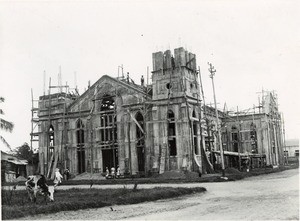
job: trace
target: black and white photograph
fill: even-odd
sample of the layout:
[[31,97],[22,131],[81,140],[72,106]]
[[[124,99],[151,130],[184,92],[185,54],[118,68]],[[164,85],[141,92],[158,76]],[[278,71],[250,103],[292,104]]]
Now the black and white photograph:
[[295,0],[91,0],[0,0],[0,138],[1,160],[1,220],[299,220],[299,186],[300,90],[300,2]]

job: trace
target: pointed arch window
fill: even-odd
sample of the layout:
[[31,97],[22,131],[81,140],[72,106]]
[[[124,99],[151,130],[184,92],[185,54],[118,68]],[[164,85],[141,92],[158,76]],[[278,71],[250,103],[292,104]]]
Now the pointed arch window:
[[250,128],[250,134],[251,148],[252,146],[251,152],[254,153],[258,153],[257,142],[257,138],[256,125],[253,123],[251,123]]
[[104,95],[104,96],[101,103],[100,110],[101,114],[100,115],[100,141],[102,145],[106,145],[105,148],[110,148],[116,144],[117,142],[117,120],[115,112],[116,107],[115,106],[115,101],[113,96],[108,95]]
[[53,125],[50,125],[48,133],[49,137],[49,147],[50,155],[53,154],[55,142],[54,144],[54,129]]
[[85,142],[84,129],[84,125],[81,119],[79,119],[76,124],[76,132],[77,146],[83,146]]
[[239,133],[237,128],[234,124],[231,129],[231,133],[232,147],[234,152],[238,152],[239,150],[238,151],[239,145]]
[[98,131],[100,144],[102,151],[102,164],[103,172],[105,172],[107,168],[113,168],[111,167],[117,168],[118,164],[119,164],[118,159],[118,145],[117,122],[116,107],[115,102],[116,96],[114,95],[105,94],[100,101],[100,126]]
[[[140,128],[137,125],[136,128],[136,133],[137,143],[137,147],[145,145],[144,144],[144,135]],[[136,119],[142,129],[143,131],[144,129],[144,120],[143,116],[139,111],[136,115]]]
[[[196,155],[200,154],[198,148],[198,138],[197,136],[198,128],[197,126],[198,122],[194,120],[192,122],[193,135],[193,139],[194,151]],[[195,110],[193,110],[192,115],[192,116],[195,120],[197,118]]]
[[175,116],[173,111],[171,110],[168,111],[168,117],[167,115],[168,121],[168,137],[169,155],[171,156],[175,156],[177,155],[176,138],[176,131]]
[[139,172],[141,172],[145,170],[145,146],[144,127],[144,119],[143,115],[139,112],[138,111],[135,118],[139,125],[140,126],[136,125],[136,134],[137,146],[136,144],[137,150],[137,154],[138,166]]

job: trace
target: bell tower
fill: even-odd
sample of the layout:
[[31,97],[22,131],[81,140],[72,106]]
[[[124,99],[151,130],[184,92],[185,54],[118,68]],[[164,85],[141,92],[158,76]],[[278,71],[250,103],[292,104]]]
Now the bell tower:
[[199,156],[199,163],[201,166],[200,135],[199,128],[200,108],[200,94],[195,54],[191,53],[181,47],[174,50],[174,55],[170,50],[153,53],[153,67],[152,76],[153,94],[152,98],[153,104],[152,108],[153,130],[153,144],[154,148],[153,153],[153,171],[159,171],[160,174],[166,171],[200,171],[194,160],[194,155]]
[[159,52],[153,53],[153,70],[152,74],[153,90],[153,100],[159,100],[186,96],[197,99],[197,95],[200,99],[200,94],[199,87],[197,79],[196,56],[195,54],[189,52],[182,47],[181,47],[174,50],[174,57],[170,50],[163,52]]

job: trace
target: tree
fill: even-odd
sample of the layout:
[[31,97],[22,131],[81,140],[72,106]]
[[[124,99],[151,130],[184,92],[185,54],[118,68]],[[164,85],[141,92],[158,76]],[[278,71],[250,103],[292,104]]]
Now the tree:
[[24,159],[28,161],[28,163],[36,163],[38,160],[38,154],[33,152],[28,144],[28,143],[25,142],[22,146],[16,148],[15,153],[14,155],[20,159]]
[[[12,132],[13,128],[14,128],[14,124],[11,122],[7,121],[0,117],[0,129],[5,131]],[[0,135],[0,139],[4,144],[6,146],[11,150],[11,147],[10,146],[2,135]],[[2,97],[0,97],[0,103],[2,103],[6,100]],[[4,111],[0,108],[0,115],[4,115]]]

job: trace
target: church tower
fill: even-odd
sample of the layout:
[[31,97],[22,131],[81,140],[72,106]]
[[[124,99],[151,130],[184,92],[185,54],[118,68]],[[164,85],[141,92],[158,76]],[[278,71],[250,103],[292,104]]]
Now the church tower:
[[[152,109],[154,141],[154,156],[153,169],[161,173],[174,170],[177,171],[197,171],[201,170],[201,161],[199,121],[200,117],[200,94],[195,54],[191,53],[181,47],[174,50],[174,56],[169,49],[164,52],[159,52],[153,53],[153,70],[152,74],[153,94],[153,107]],[[195,160],[194,156],[198,156],[199,161]]]
[[163,52],[159,52],[153,53],[153,70],[152,74],[153,90],[153,100],[158,100],[179,97],[187,96],[195,99],[200,96],[197,78],[198,78],[196,67],[196,55],[187,51],[182,47],[174,50],[174,56],[172,55],[170,50]]

